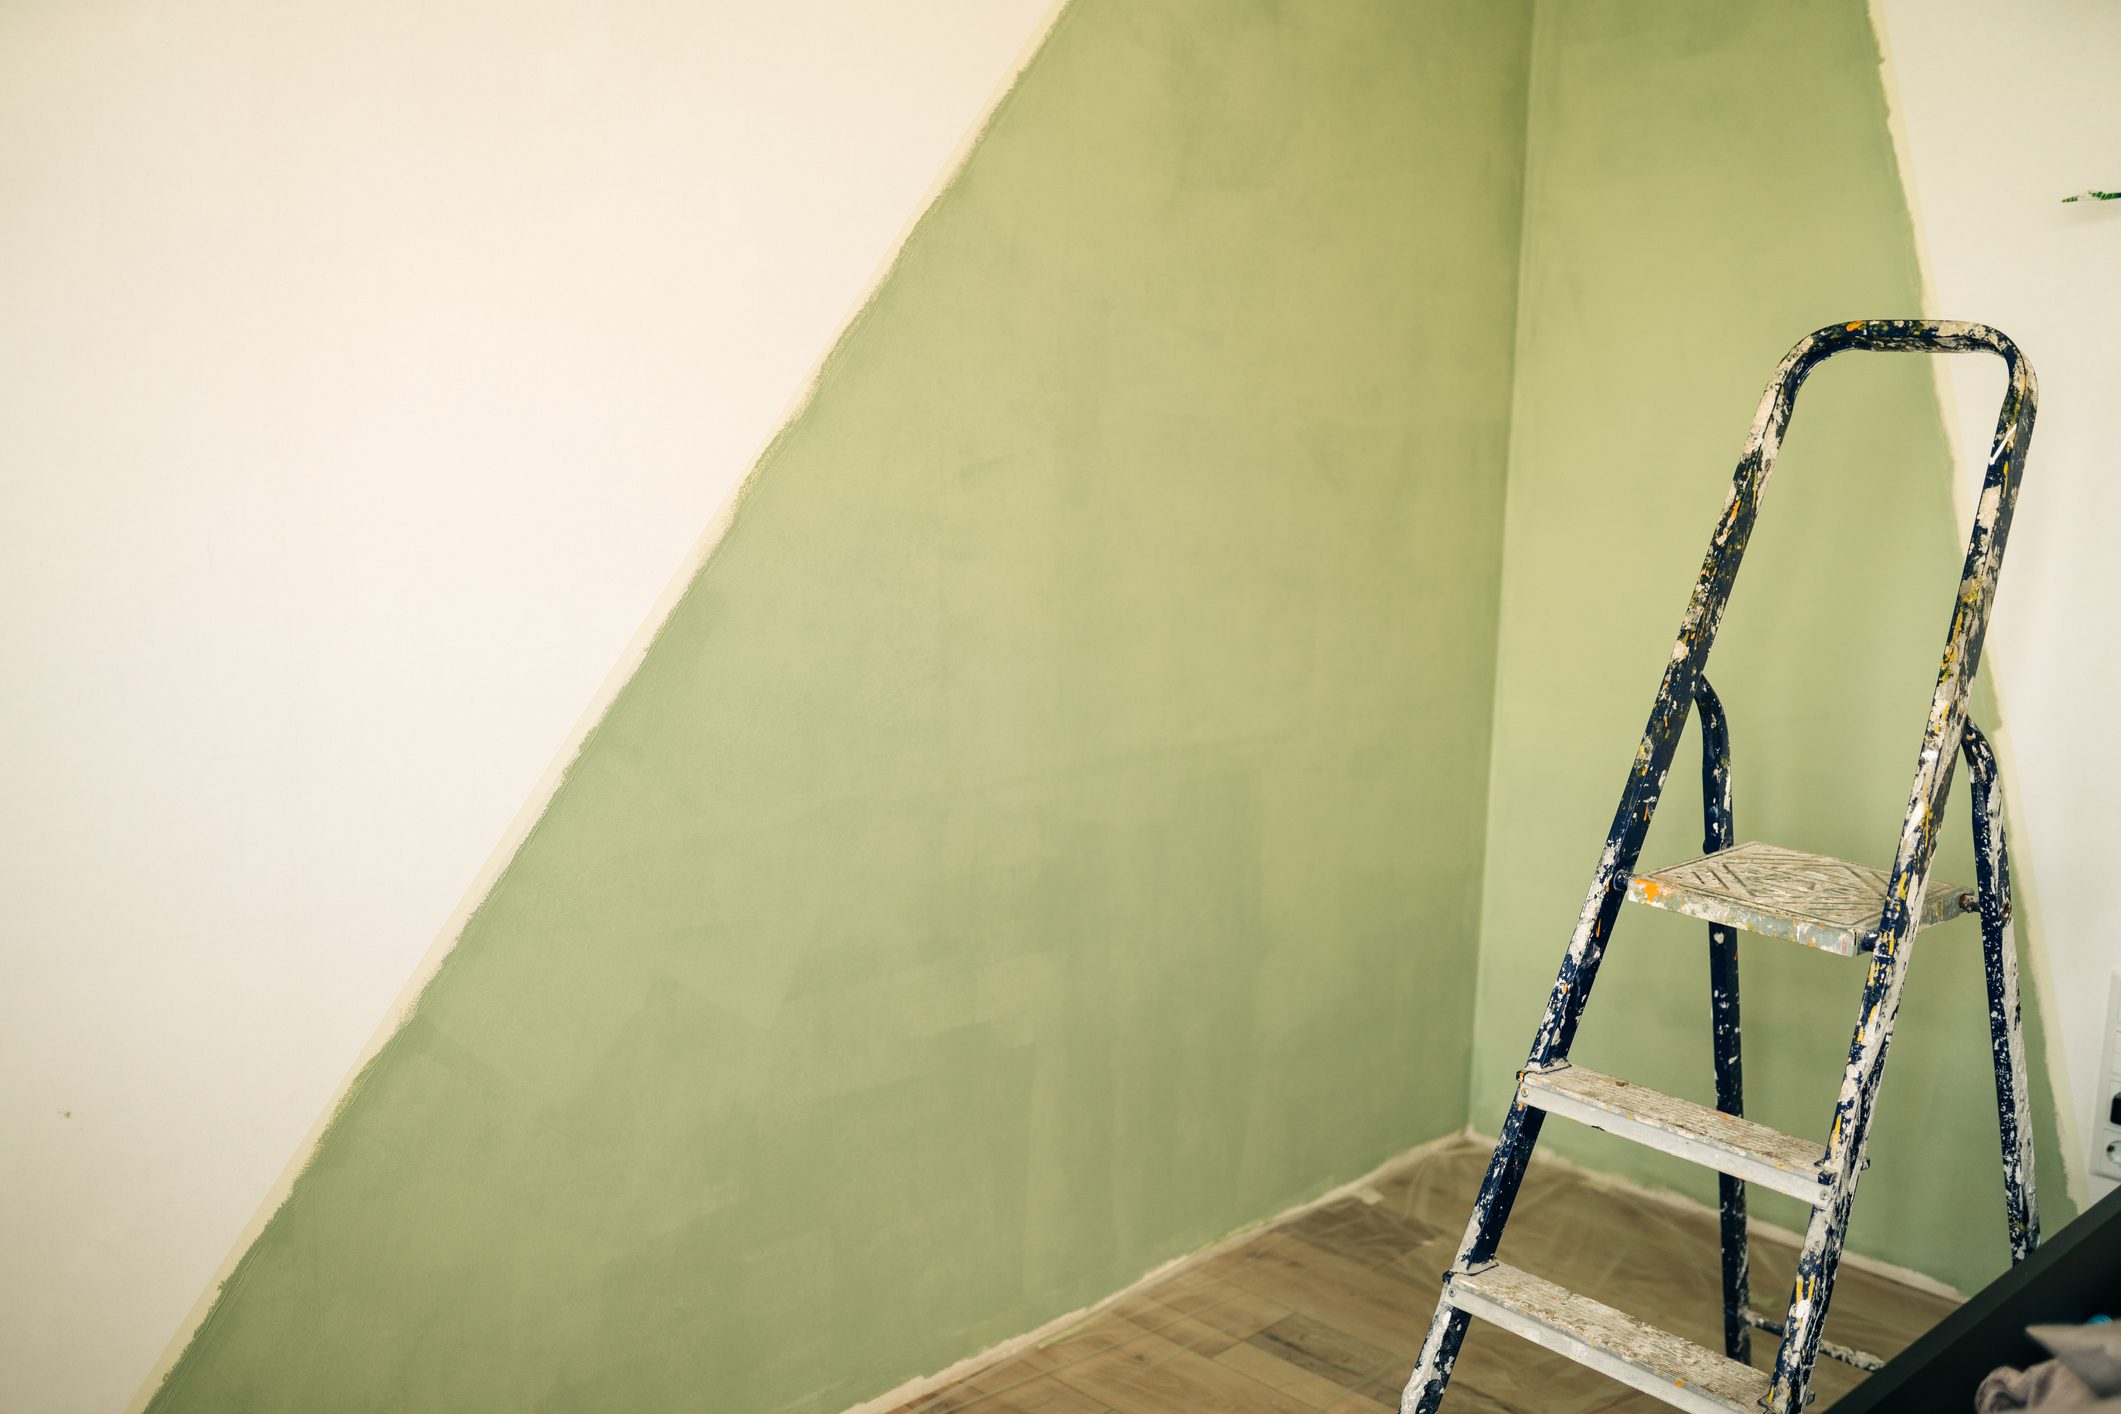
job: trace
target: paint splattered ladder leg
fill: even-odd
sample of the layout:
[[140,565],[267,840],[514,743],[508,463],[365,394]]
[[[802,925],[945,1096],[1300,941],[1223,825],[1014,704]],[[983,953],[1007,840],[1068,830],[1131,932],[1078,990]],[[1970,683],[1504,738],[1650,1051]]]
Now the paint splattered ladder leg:
[[1983,733],[1969,720],[1962,745],[1969,771],[1991,1040],[2005,1178],[2006,1209],[2013,1263],[2024,1260],[2039,1244],[2039,1223],[2034,1184],[2034,1156],[2015,953],[2010,930],[2011,888],[1998,763]]
[[[1742,1116],[1743,1100],[1737,932],[1721,923],[1708,926],[1714,1060],[1718,1111]],[[1742,1179],[1719,1173],[1719,1220],[1724,1312],[1724,1353],[1740,1362],[1750,1362],[1749,1271],[1746,1188]],[[1705,678],[1695,692],[1703,751],[1704,853],[1717,853],[1737,843],[1732,795],[1728,722],[1719,698]]]
[[[1920,917],[1915,904],[1922,900],[1956,761],[1968,732],[1967,702],[1980,659],[2037,406],[2037,384],[2023,355],[2009,339],[1984,325],[1874,321],[1862,326],[1872,347],[1946,350],[1983,349],[2002,357],[2008,377],[1909,799],[1821,1171],[1827,1189],[1812,1217],[1797,1267],[1767,1406],[1772,1414],[1800,1414],[1806,1404],[1858,1179],[1864,1163],[1867,1137]],[[1983,843],[1999,846],[1987,867],[2000,861],[2000,829],[1986,832]],[[1984,898],[2002,886],[2001,879],[1983,886]]]
[[[1734,491],[1660,687],[1589,890],[1526,1062],[1527,1072],[1566,1062],[1627,888],[1699,683],[1699,668],[1713,636],[1752,518],[1753,497]],[[1469,1318],[1452,1305],[1448,1283],[1453,1275],[1475,1272],[1491,1264],[1545,1118],[1545,1111],[1527,1104],[1521,1084],[1513,1098],[1460,1248],[1401,1403],[1402,1414],[1437,1414]]]
[[[1799,386],[1811,367],[1834,351],[1849,334],[1828,329],[1798,344],[1779,365],[1758,410],[1658,688],[1603,849],[1527,1061],[1526,1071],[1565,1063],[1661,793],[1757,516],[1758,506]],[[1469,1317],[1451,1303],[1450,1280],[1494,1263],[1502,1232],[1546,1113],[1526,1103],[1523,1085],[1518,1085],[1456,1259],[1401,1403],[1402,1414],[1437,1414]]]

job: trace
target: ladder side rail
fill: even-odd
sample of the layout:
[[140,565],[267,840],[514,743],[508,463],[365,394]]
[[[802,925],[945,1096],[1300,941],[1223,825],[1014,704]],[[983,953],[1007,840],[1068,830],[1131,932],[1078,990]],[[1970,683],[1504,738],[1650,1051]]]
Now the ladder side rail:
[[1970,689],[1979,661],[2037,405],[2037,386],[2029,363],[2009,338],[1986,326],[1949,321],[1868,321],[1846,327],[1866,337],[1844,346],[1928,352],[1986,350],[2004,359],[2008,377],[1930,711],[1926,721],[1906,814],[1825,1153],[1823,1170],[1832,1198],[1813,1212],[1790,1297],[1768,1405],[1773,1414],[1794,1414],[1804,1407],[1857,1182],[1864,1164],[1869,1120],[1904,985],[1907,957],[1921,918],[1909,901],[1922,899],[1966,719]]
[[[1843,344],[1857,325],[1817,331],[1794,346],[1777,367],[1762,397],[1660,684],[1606,841],[1527,1061],[1527,1069],[1565,1060],[1662,788],[1750,534],[1801,384],[1813,367]],[[1528,1105],[1515,1093],[1451,1271],[1468,1271],[1492,1261],[1545,1117],[1545,1111]],[[1402,1414],[1436,1414],[1470,1318],[1450,1304],[1447,1291],[1441,1300],[1402,1398]]]
[[[1787,359],[1763,404],[1702,568],[1671,657],[1662,676],[1651,715],[1627,777],[1620,802],[1526,1064],[1526,1069],[1565,1061],[1650,822],[1659,801],[1679,737],[1691,709],[1704,663],[1757,514],[1758,498],[1789,413],[1791,368]],[[1503,1137],[1483,1183],[1457,1266],[1461,1268],[1491,1260],[1540,1125],[1538,1113],[1514,1099]]]
[[1993,750],[1983,732],[1969,719],[1962,747],[1968,770],[1976,848],[1977,887],[1984,948],[1984,966],[2004,1173],[2006,1212],[2013,1264],[2021,1262],[2037,1248],[2040,1238],[2028,1080],[2020,1018],[2020,999],[2015,949],[2011,931],[2011,886],[2000,773]]
[[[1714,922],[1708,927],[1712,1029],[1717,1109],[1728,1114],[1743,1116],[1743,1096],[1738,941],[1736,928]],[[1719,1219],[1725,1355],[1741,1363],[1750,1363],[1751,1326],[1746,1317],[1750,1304],[1746,1182],[1732,1175],[1719,1172]],[[1704,817],[1703,853],[1717,853],[1736,844],[1728,719],[1718,696],[1705,676],[1697,684],[1696,701],[1701,738]]]
[[[1881,340],[1907,321],[1868,321],[1818,330],[1795,345],[1778,365],[1761,399],[1657,692],[1605,844],[1527,1060],[1527,1069],[1565,1061],[1656,807],[1750,536],[1801,386],[1812,369],[1832,354],[1863,344],[1866,332],[1876,326]],[[1453,1269],[1465,1269],[1492,1259],[1542,1121],[1541,1113],[1514,1099]]]

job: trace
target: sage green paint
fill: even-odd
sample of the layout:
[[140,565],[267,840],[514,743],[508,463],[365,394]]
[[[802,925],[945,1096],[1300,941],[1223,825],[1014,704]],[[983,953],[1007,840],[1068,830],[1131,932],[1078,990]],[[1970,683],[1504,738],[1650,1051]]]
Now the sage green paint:
[[[1755,405],[1774,363],[1800,336],[1825,323],[1920,310],[1918,265],[1882,101],[1878,54],[1862,4],[1576,0],[1537,11],[1472,1120],[1486,1130],[1499,1123],[1587,886]],[[1803,392],[1710,668],[1732,720],[1738,835],[1884,866],[1892,857],[1965,547],[1931,371],[1920,357],[1848,354],[1820,368]],[[1918,938],[1850,1247],[1974,1288],[2008,1264],[1977,925],[1967,919]],[[1633,906],[1624,912],[1574,1052],[1583,1064],[1706,1102],[1713,1100],[1703,925]],[[1741,934],[1746,1099],[1753,1118],[1823,1141],[1859,1001],[1861,964]],[[1558,1120],[1544,1127],[1543,1145],[1596,1167],[1714,1201],[1713,1175]],[[1688,732],[1643,858],[1654,866],[1701,852],[1697,737]],[[2037,1019],[2028,1013],[2048,1223],[2067,1216]],[[1973,882],[1963,775],[1937,877]],[[1800,1229],[1806,1213],[1795,1201],[1755,1194],[1755,1213]],[[2024,495],[2042,495],[2036,442]]]
[[1150,1268],[1464,1123],[1493,673],[1529,13],[1522,5],[1085,0],[1070,9],[830,362],[812,404],[771,451],[731,528],[404,1028],[377,1058],[153,1404],[155,1410],[836,1410],[1103,1296]]

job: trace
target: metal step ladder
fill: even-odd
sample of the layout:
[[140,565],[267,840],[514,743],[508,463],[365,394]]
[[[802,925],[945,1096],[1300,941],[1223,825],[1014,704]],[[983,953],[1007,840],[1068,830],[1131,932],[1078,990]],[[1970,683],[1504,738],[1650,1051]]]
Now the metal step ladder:
[[[1808,1403],[1814,1362],[1821,1353],[1874,1369],[1878,1359],[1821,1340],[1913,938],[1920,928],[1977,909],[1981,920],[2012,1258],[2021,1261],[2038,1243],[2031,1132],[2010,916],[2009,876],[1996,759],[1967,710],[2035,415],[2036,380],[2013,341],[1982,324],[1884,319],[1827,327],[1799,342],[1778,366],[1758,410],[1544,1016],[1400,1409],[1403,1414],[1436,1414],[1471,1317],[1486,1319],[1686,1411],[1799,1413]],[[1939,352],[1985,350],[2002,357],[2009,375],[1902,830],[1889,872],[1735,838],[1727,720],[1704,669],[1800,386],[1815,365],[1844,350]],[[1724,1346],[1721,1355],[1496,1260],[1499,1243],[1545,1118],[1572,1119],[1719,1172]],[[1629,900],[1707,920],[1717,1105],[1711,1109],[1571,1064],[1569,1053],[1622,903]],[[1869,960],[1840,1093],[1824,1144],[1776,1132],[1743,1118],[1737,929]],[[1777,1321],[1749,1308],[1746,1185],[1754,1182],[1805,1201],[1813,1209],[1786,1311]],[[1703,857],[1639,876],[1634,869],[1690,710],[1700,712],[1705,821]],[[1976,890],[1929,882],[1929,869],[1957,758],[1967,759],[1977,858]],[[1753,1328],[1781,1337],[1772,1375],[1750,1365]]]

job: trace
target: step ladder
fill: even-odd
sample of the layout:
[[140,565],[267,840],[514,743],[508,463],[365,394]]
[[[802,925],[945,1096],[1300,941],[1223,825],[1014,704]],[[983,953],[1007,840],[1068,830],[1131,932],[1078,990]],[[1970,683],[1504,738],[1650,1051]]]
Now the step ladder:
[[[1401,1406],[1402,1414],[1436,1414],[1471,1317],[1483,1318],[1687,1411],[1799,1413],[1809,1401],[1813,1366],[1821,1353],[1875,1369],[1878,1359],[1821,1340],[1913,938],[1920,928],[1974,910],[1981,921],[2012,1260],[2022,1260],[2038,1243],[2031,1132],[2010,916],[2009,876],[1996,757],[1966,713],[2037,406],[2034,374],[2011,339],[1984,325],[1948,321],[1876,320],[1826,327],[1797,344],[1776,369],[1755,418],[1573,935]],[[1800,386],[1815,365],[1844,350],[1939,352],[1985,350],[2002,357],[2009,375],[1902,830],[1890,871],[1735,839],[1727,718],[1705,675],[1706,662]],[[1497,1260],[1499,1243],[1544,1121],[1551,1115],[1589,1125],[1719,1172],[1724,1351],[1719,1354]],[[1568,1056],[1622,902],[1632,901],[1706,920],[1717,1105],[1712,1109],[1573,1065]],[[1737,929],[1869,959],[1856,1026],[1825,1143],[1780,1133],[1743,1118]],[[1805,1201],[1812,1211],[1789,1301],[1779,1321],[1749,1308],[1746,1185],[1755,1183]],[[1690,710],[1700,713],[1705,824],[1703,857],[1638,876],[1637,859]],[[1977,859],[1976,890],[1929,882],[1929,869],[1957,758],[1967,760]],[[1750,1365],[1752,1329],[1781,1338],[1771,1375]]]

